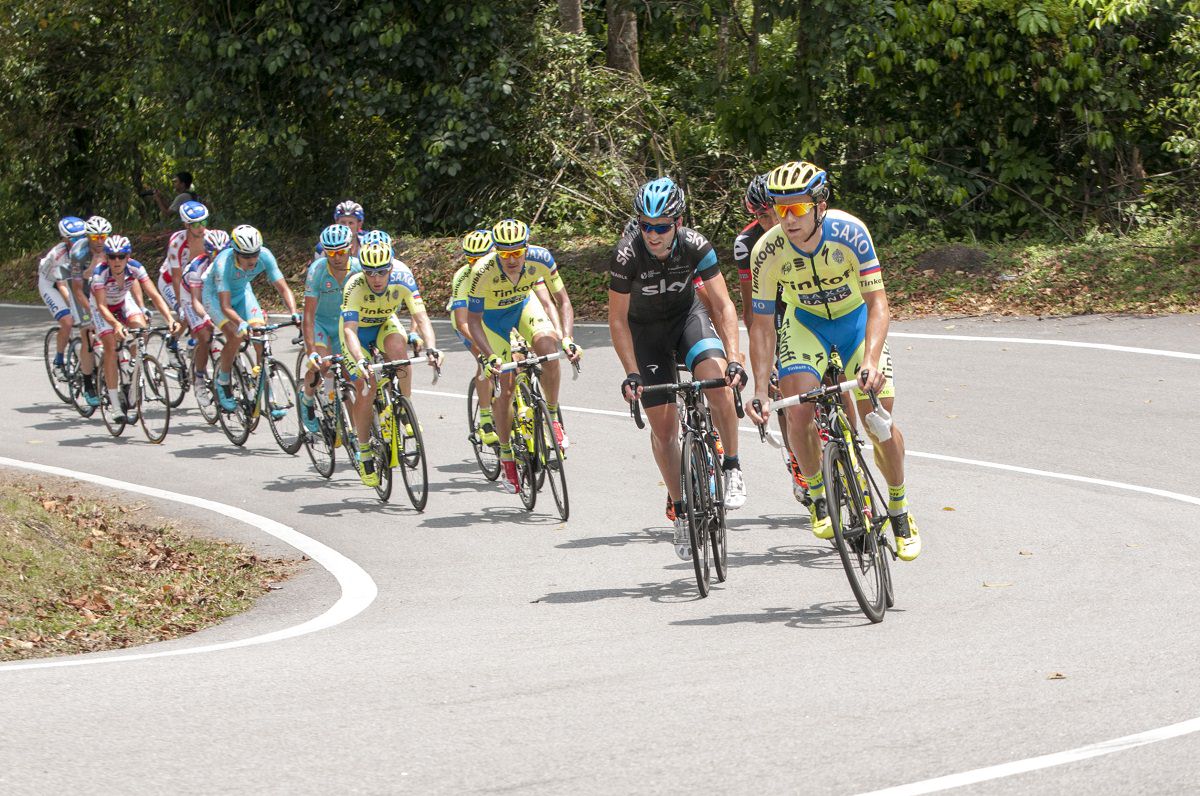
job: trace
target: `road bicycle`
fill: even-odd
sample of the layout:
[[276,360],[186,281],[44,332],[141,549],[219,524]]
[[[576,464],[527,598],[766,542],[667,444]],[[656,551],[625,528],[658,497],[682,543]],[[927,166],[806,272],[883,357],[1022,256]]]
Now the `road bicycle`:
[[[367,367],[380,383],[374,400],[371,444],[374,451],[377,442],[382,455],[376,457],[376,470],[379,475],[381,500],[386,502],[390,495],[393,469],[399,468],[411,503],[416,510],[423,511],[428,499],[428,468],[422,432],[415,408],[410,399],[401,392],[398,376],[403,368],[426,362],[424,355],[410,358],[376,363]],[[434,384],[440,375],[440,368],[434,368]],[[386,493],[382,491],[386,479]]]
[[127,425],[139,422],[147,440],[155,444],[163,442],[169,428],[171,407],[169,381],[160,363],[145,351],[149,328],[128,329],[129,335],[116,346],[118,382],[116,392],[120,407],[112,406],[104,375],[102,357],[97,356],[97,387],[99,395],[101,416],[107,430],[114,437],[120,436]]
[[[234,361],[228,386],[235,403],[234,410],[227,410],[219,405],[219,421],[226,435],[235,446],[243,446],[263,415],[267,418],[272,434],[282,451],[290,455],[297,453],[303,443],[302,427],[297,406],[296,382],[285,364],[273,356],[271,344],[277,330],[298,325],[293,320],[280,323],[250,328]],[[251,345],[261,346],[261,365],[253,365],[248,352]]]
[[[725,518],[723,474],[718,446],[718,437],[703,390],[730,386],[724,378],[701,380],[686,379],[675,383],[643,387],[642,395],[671,395],[676,404],[680,422],[681,456],[680,484],[692,553],[692,560],[700,597],[708,597],[714,572],[719,583],[727,579],[727,532]],[[640,400],[630,401],[630,412],[638,428],[646,428],[640,410]],[[744,414],[739,391],[734,389],[735,410],[740,419]]]
[[[889,561],[896,559],[896,552],[887,532],[890,522],[886,509],[887,503],[862,452],[863,444],[844,407],[842,395],[858,387],[855,380],[845,381],[840,357],[835,346],[831,352],[825,378],[829,382],[805,393],[771,403],[772,411],[810,402],[815,405],[817,430],[822,441],[822,473],[825,485],[827,507],[834,532],[833,540],[859,607],[872,623],[882,622],[887,608],[894,606],[894,594]],[[774,445],[782,444],[763,426],[759,426],[760,438]],[[870,391],[868,395],[877,413],[881,408],[876,395]]]
[[[64,351],[64,365],[55,367],[54,360],[57,355],[57,339],[60,330],[58,324],[49,328],[45,336],[43,349],[45,369],[53,390],[60,400],[64,403],[72,403],[71,386],[72,376],[78,366],[78,349],[68,344]],[[72,330],[72,340],[78,336]]]

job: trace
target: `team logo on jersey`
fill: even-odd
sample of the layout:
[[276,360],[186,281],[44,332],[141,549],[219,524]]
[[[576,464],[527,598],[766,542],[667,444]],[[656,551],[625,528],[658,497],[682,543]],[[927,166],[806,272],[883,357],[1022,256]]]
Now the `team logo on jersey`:
[[632,257],[633,251],[631,247],[620,247],[616,253],[616,259],[620,265],[626,265]]
[[651,373],[656,375],[659,367],[658,364],[650,364],[646,366]]
[[690,229],[685,229],[684,231],[686,240],[694,247],[698,248],[704,245],[708,241],[699,233]]
[[832,257],[833,261],[839,265],[843,264],[845,258],[843,253],[841,249],[838,249],[833,252]]
[[368,293],[365,300],[369,303],[374,303],[376,300],[376,295],[372,293]]
[[655,284],[644,284],[641,291],[643,295],[656,295],[680,292],[684,291],[689,283],[688,279],[678,282],[668,284],[666,279],[661,279]]
[[326,290],[330,290],[333,288],[333,284],[331,280],[327,280],[324,284],[324,289]]
[[845,242],[861,256],[867,256],[871,249],[871,240],[863,228],[853,224],[833,220],[830,224],[830,231],[833,237]]

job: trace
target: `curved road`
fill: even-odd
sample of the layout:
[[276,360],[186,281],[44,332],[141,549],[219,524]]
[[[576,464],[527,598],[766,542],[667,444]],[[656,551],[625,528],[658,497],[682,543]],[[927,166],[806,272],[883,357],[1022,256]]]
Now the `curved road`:
[[[920,560],[896,567],[897,607],[873,627],[857,612],[834,550],[809,534],[775,451],[741,435],[750,502],[730,517],[731,578],[704,601],[696,598],[690,565],[674,559],[647,433],[637,431],[616,396],[621,370],[602,326],[578,332],[588,355],[579,381],[564,380],[563,404],[597,411],[569,413],[572,519],[564,525],[544,503],[532,515],[478,475],[464,438],[464,399],[466,381],[471,361],[456,349],[436,388],[419,372],[417,400],[432,461],[430,507],[419,516],[400,501],[382,508],[343,466],[329,484],[314,476],[306,458],[285,457],[262,430],[239,452],[192,410],[179,415],[164,446],[150,446],[133,433],[118,441],[53,399],[40,361],[43,309],[0,311],[5,356],[0,356],[0,456],[63,467],[225,502],[288,525],[359,564],[379,588],[376,599],[354,618],[318,632],[254,646],[68,668],[0,669],[0,793],[415,792],[751,792],[852,793],[898,786],[897,793],[927,792],[926,780],[1086,746],[1200,717],[1200,638],[1190,609],[1200,598],[1199,506],[1168,497],[1046,475],[1056,473],[1200,496],[1196,397],[1200,360],[1096,348],[953,339],[947,336],[1024,338],[1200,352],[1200,318],[924,321],[893,324],[900,421],[910,445],[909,495],[926,543]],[[970,793],[1189,792],[1197,786],[1200,733],[1026,773],[1001,767],[961,791]],[[251,611],[213,629],[149,649],[184,648],[244,639],[306,622],[337,602],[341,589],[329,573],[314,564]],[[155,507],[280,555],[291,548],[251,527],[198,509],[157,502]]]

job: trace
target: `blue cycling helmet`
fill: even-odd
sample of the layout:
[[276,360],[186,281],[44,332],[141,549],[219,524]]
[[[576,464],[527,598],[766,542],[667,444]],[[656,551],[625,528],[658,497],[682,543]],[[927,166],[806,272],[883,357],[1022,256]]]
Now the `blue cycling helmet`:
[[635,196],[634,203],[634,210],[638,215],[651,218],[662,217],[673,217],[677,218],[682,215],[684,208],[684,200],[683,193],[675,183],[668,177],[662,177],[647,183],[641,187]]
[[360,241],[363,246],[382,243],[391,247],[392,241],[391,235],[380,229],[375,229],[363,234]]
[[197,201],[187,201],[182,204],[179,209],[179,215],[184,224],[189,224],[205,221],[209,216],[209,210],[205,205]]
[[341,224],[334,224],[325,228],[321,234],[320,241],[323,250],[327,252],[348,249],[351,245],[353,234],[350,228]]
[[120,235],[111,235],[106,238],[104,245],[104,251],[108,254],[129,254],[132,250],[131,242],[127,237]]
[[85,235],[85,223],[81,218],[73,216],[65,216],[58,223],[58,230],[61,237],[74,240]]
[[362,206],[358,203],[351,200],[345,200],[337,205],[333,214],[333,218],[335,221],[339,218],[344,217],[354,217],[360,222],[364,220],[364,211]]

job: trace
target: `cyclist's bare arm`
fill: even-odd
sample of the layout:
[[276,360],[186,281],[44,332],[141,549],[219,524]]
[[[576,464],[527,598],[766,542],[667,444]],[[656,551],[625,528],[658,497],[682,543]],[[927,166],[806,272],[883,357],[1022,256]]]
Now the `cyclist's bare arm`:
[[728,361],[744,362],[744,357],[740,351],[740,342],[736,310],[729,296],[724,277],[719,274],[711,279],[705,281],[709,312],[728,354]]

